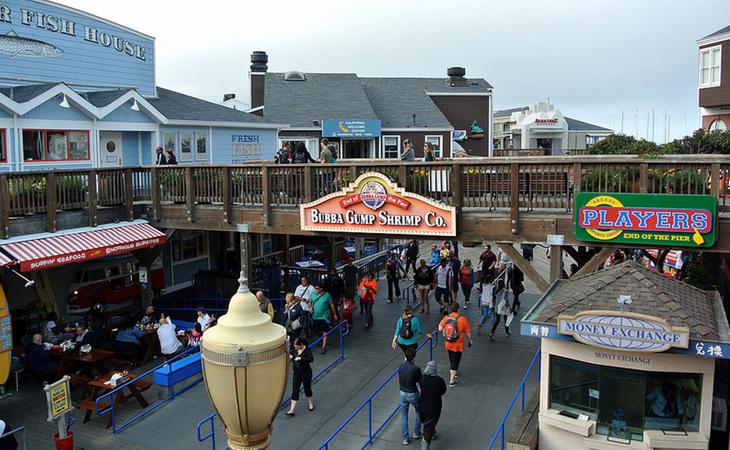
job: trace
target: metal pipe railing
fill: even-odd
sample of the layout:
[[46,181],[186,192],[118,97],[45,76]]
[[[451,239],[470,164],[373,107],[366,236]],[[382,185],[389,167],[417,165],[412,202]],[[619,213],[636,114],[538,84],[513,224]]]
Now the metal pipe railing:
[[21,443],[22,447],[19,447],[23,450],[27,450],[26,443],[26,436],[25,427],[21,426],[7,432],[3,434],[0,434],[0,440],[13,435],[16,434],[20,434],[21,436]]

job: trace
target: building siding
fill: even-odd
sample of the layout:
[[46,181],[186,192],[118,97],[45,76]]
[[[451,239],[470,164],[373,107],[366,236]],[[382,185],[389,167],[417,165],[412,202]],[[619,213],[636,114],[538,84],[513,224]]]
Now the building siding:
[[75,107],[71,104],[69,108],[64,108],[60,106],[60,97],[56,96],[43,103],[20,117],[22,119],[35,119],[60,120],[89,121],[89,129],[91,126],[91,118],[85,113]]
[[2,109],[0,109],[0,118],[12,118],[12,114],[9,113]]
[[211,160],[213,164],[235,164],[247,161],[261,160],[265,160],[269,161],[273,159],[277,150],[277,138],[275,130],[267,130],[228,128],[214,128],[212,145],[208,147],[212,149],[211,156]]
[[102,119],[103,122],[114,122],[137,123],[143,123],[145,124],[154,123],[154,120],[141,111],[135,111],[130,108],[131,103],[128,101]]
[[492,132],[489,117],[491,96],[439,96],[435,95],[430,97],[442,112],[453,126],[455,130],[465,130],[469,132],[471,123],[476,120],[481,128],[485,129],[485,138],[481,139],[468,139],[460,144],[470,156],[489,156],[489,143],[491,139]]
[[[709,108],[730,105],[730,40],[721,42],[721,73],[720,77],[721,83],[719,87],[705,88],[699,88],[699,106]],[[714,44],[701,46],[700,49],[717,46],[719,44]],[[697,77],[699,77],[699,68]]]
[[141,132],[142,154],[142,165],[150,165],[152,162],[152,154],[154,150],[152,147],[152,141],[151,132]]
[[139,165],[139,152],[138,154],[139,147],[138,132],[132,132],[126,131],[122,133],[122,162],[124,166],[134,166]]

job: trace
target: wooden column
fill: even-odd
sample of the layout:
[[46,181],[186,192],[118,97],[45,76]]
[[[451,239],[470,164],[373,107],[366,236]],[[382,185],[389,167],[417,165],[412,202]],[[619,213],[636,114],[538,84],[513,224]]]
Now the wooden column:
[[160,213],[160,201],[161,197],[160,186],[159,173],[158,169],[154,167],[150,169],[151,181],[151,197],[153,213],[153,219],[158,222],[161,220]]
[[231,187],[230,167],[224,167],[222,174],[222,194],[224,222],[227,223],[231,223],[232,198]]
[[552,283],[556,280],[561,278],[562,264],[563,259],[562,252],[562,246],[556,245],[550,245],[550,283]]
[[240,245],[241,273],[242,272],[248,281],[249,288],[251,288],[252,278],[252,262],[251,235],[246,232],[242,233],[239,233]]
[[549,288],[549,284],[532,266],[529,262],[525,260],[519,252],[515,249],[511,243],[498,243],[499,247],[524,274],[529,280],[533,282],[539,291],[543,294]]
[[133,172],[131,168],[127,168],[124,173],[124,177],[125,187],[124,191],[125,195],[125,203],[127,215],[127,219],[130,221],[134,220],[134,208],[133,185]]
[[304,177],[303,184],[304,182],[304,202],[308,202],[312,201],[312,166],[308,165],[304,167],[303,175]]
[[648,163],[640,163],[640,172],[639,187],[640,193],[648,193]]
[[332,270],[332,269],[336,268],[336,262],[335,264],[336,254],[336,245],[335,238],[329,237],[328,240],[329,257],[328,260],[328,270]]
[[510,225],[512,234],[516,235],[520,233],[519,214],[519,165],[513,162],[510,166],[510,211],[511,225]]
[[46,197],[47,219],[47,232],[53,232],[57,231],[57,211],[58,207],[57,190],[57,178],[55,172],[51,172],[47,174]]
[[89,204],[88,208],[89,216],[89,225],[94,228],[97,224],[98,193],[98,174],[96,170],[92,169],[89,173],[88,180],[88,200]]
[[9,218],[10,202],[8,178],[8,175],[0,175],[0,236],[4,239],[10,238],[9,227]]
[[264,166],[261,168],[262,186],[262,206],[263,224],[267,226],[271,224],[271,216],[270,195],[271,193],[269,173],[269,167]]
[[186,199],[186,207],[188,219],[189,222],[194,222],[194,202],[195,190],[192,167],[185,167]]
[[596,270],[603,265],[614,249],[605,247],[607,248],[603,248],[581,267],[572,277],[575,277],[594,272]]
[[721,181],[720,183],[720,163],[712,163],[711,168],[711,182],[710,191],[711,195],[717,199],[719,199],[721,186],[720,188]]
[[[454,164],[451,169],[450,176],[450,187],[453,198],[452,206],[454,206],[456,210],[456,217],[460,219],[463,205],[462,176],[462,166],[459,164]],[[462,221],[457,219],[456,223],[457,225],[457,232],[460,231]]]

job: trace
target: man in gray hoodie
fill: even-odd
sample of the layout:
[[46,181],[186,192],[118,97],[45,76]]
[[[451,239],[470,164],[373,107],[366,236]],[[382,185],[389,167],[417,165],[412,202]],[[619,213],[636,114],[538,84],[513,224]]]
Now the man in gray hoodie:
[[444,379],[438,375],[436,361],[429,361],[421,378],[420,384],[421,390],[418,403],[418,410],[421,420],[423,428],[421,446],[421,450],[429,450],[431,442],[436,434],[435,429],[441,414],[442,404],[442,396],[447,392],[446,384]]

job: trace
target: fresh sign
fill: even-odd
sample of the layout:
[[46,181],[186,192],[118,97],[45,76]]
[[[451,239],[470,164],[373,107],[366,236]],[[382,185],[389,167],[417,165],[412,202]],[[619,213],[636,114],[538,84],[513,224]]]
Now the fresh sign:
[[575,238],[580,241],[621,243],[641,245],[661,245],[677,247],[711,247],[716,241],[716,227],[717,205],[714,197],[705,195],[655,194],[604,194],[583,192],[576,195]]

